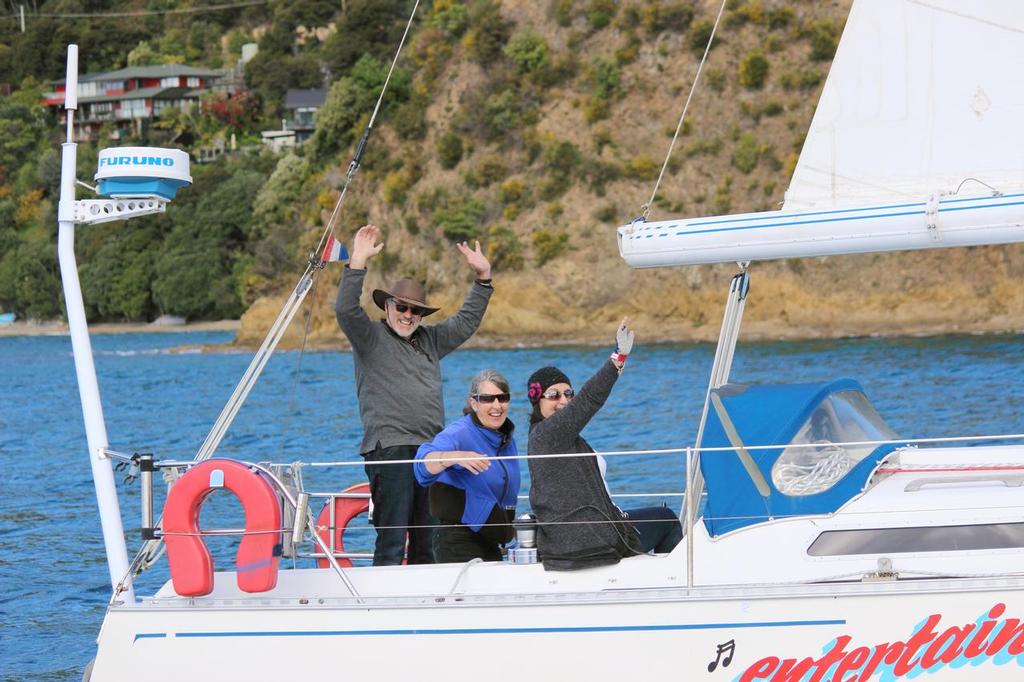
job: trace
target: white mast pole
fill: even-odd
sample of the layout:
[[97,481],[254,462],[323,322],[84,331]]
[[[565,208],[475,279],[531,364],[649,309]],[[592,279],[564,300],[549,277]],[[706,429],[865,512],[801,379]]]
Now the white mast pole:
[[[58,218],[59,229],[58,252],[70,333],[92,469],[111,583],[114,590],[130,569],[111,460],[103,455],[108,446],[107,436],[74,250],[75,216],[75,193],[77,146],[73,141],[73,116],[77,108],[78,46],[73,44],[68,47],[65,103],[67,122],[67,140],[62,146],[62,168]],[[128,604],[134,602],[134,594],[129,577],[125,584],[124,597]]]

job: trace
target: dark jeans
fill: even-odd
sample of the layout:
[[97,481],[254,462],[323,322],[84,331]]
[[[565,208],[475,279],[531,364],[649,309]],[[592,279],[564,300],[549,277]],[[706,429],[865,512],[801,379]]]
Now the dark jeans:
[[646,552],[669,553],[683,539],[683,532],[681,524],[675,512],[666,507],[662,506],[629,510],[625,512],[629,519],[639,531],[642,550]]
[[414,476],[412,464],[377,464],[376,462],[414,459],[418,447],[413,445],[404,445],[377,449],[363,455],[366,461],[365,470],[370,486],[373,509],[373,521],[377,534],[373,565],[399,565],[406,554],[406,536],[408,532],[408,564],[421,564],[434,563],[432,545],[435,520],[430,516],[427,489],[418,485]]
[[434,538],[434,557],[438,563],[462,563],[479,557],[485,561],[502,561],[501,549],[496,543],[485,540],[477,533],[472,531],[468,526],[462,525],[442,526],[437,529]]

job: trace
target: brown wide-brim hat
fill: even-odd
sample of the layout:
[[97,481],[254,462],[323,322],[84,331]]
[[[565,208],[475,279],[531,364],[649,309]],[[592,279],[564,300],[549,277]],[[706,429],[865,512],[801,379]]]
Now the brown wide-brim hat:
[[399,280],[393,284],[390,290],[375,289],[372,294],[373,301],[380,309],[385,310],[386,301],[391,297],[398,301],[424,309],[423,318],[437,311],[439,307],[433,307],[427,304],[425,290],[422,284],[411,279],[405,278]]

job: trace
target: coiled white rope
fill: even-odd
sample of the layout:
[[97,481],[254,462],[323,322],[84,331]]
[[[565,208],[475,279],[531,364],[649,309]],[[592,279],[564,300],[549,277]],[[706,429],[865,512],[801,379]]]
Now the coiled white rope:
[[784,494],[792,496],[801,496],[814,494],[829,489],[851,470],[856,462],[844,448],[831,444],[819,444],[818,452],[812,453],[813,460],[802,462],[788,461],[775,463],[772,474],[773,482],[778,490]]

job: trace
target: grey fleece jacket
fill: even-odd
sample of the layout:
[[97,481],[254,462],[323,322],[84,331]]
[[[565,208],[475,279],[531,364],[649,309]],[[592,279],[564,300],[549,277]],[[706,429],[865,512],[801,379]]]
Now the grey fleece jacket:
[[[529,459],[531,481],[530,502],[539,522],[538,547],[545,570],[573,570],[617,563],[621,558],[641,553],[638,534],[634,526],[624,518],[608,496],[595,456],[574,458]],[[618,376],[618,372],[609,359],[564,408],[531,426],[528,443],[528,454],[589,453],[595,452],[580,435],[581,431],[604,404]]]
[[436,325],[421,325],[407,340],[399,336],[383,321],[371,321],[359,302],[367,270],[355,270],[346,265],[334,308],[339,325],[353,347],[357,398],[364,431],[360,452],[364,454],[373,450],[378,442],[385,448],[400,445],[418,445],[430,440],[444,428],[444,416],[440,360],[470,338],[480,324],[493,289],[477,283],[473,284],[460,310],[454,315]]

